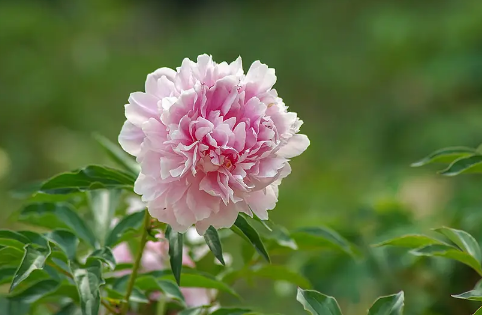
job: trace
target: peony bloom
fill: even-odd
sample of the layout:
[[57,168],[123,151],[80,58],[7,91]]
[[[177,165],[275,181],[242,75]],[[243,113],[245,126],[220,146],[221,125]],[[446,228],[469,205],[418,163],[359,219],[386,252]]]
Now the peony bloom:
[[119,142],[125,151],[135,156],[141,167],[141,172],[135,184],[135,190],[147,204],[151,215],[161,221],[170,224],[175,231],[184,232],[194,224],[201,236],[210,225],[219,228],[232,226],[241,211],[251,216],[253,211],[260,219],[268,219],[267,211],[275,207],[278,197],[278,185],[290,172],[289,159],[302,153],[310,145],[306,135],[297,134],[302,123],[295,113],[287,111],[287,107],[272,87],[276,80],[275,71],[256,60],[245,75],[240,58],[230,64],[223,62],[217,65],[209,55],[200,55],[195,62],[185,58],[177,71],[167,68],[161,68],[148,75],[144,92],[132,93],[125,108],[126,121],[119,136]]

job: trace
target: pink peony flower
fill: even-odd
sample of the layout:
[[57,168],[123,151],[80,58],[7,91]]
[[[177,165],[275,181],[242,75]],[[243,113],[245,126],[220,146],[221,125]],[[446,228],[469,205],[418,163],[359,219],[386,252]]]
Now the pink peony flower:
[[260,219],[268,219],[267,211],[275,207],[278,197],[278,185],[290,172],[289,159],[302,153],[310,145],[306,135],[297,134],[302,123],[295,113],[287,111],[287,107],[272,87],[277,79],[274,70],[257,61],[252,64],[248,72],[244,74],[240,57],[231,64],[213,62],[211,56],[201,54],[195,62],[185,58],[177,71],[167,68],[161,68],[148,75],[144,92],[132,93],[125,108],[127,119],[119,136],[119,142],[125,151],[135,156],[141,167],[141,172],[135,184],[135,190],[147,204],[151,215],[161,221],[170,224],[175,231],[183,232],[194,223],[201,236],[210,225],[216,228],[231,227],[241,211],[251,216],[253,211]]

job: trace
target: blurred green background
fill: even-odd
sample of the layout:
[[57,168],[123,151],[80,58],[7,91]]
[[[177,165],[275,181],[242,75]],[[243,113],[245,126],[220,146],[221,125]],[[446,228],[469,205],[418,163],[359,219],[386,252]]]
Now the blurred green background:
[[[438,148],[453,145],[477,146],[482,140],[482,0],[450,1],[435,0],[419,1],[228,1],[176,0],[169,1],[85,0],[1,1],[0,5],[0,124],[0,227],[12,227],[13,223],[5,219],[22,204],[8,192],[25,183],[91,163],[107,163],[106,157],[90,135],[96,131],[115,141],[124,120],[124,106],[131,91],[143,90],[145,76],[160,66],[178,67],[184,57],[194,58],[201,53],[212,54],[215,61],[231,61],[241,54],[246,70],[251,62],[258,59],[276,69],[278,81],[275,87],[288,106],[305,121],[301,131],[311,138],[310,150],[292,161],[293,172],[281,187],[279,204],[271,215],[274,221],[289,227],[327,225],[359,245],[364,251],[364,259],[357,263],[345,255],[330,252],[302,253],[286,258],[287,264],[302,271],[321,292],[336,296],[346,315],[363,314],[376,297],[406,290],[406,314],[470,314],[478,304],[452,299],[450,295],[470,290],[479,277],[467,267],[443,260],[414,258],[402,250],[371,248],[371,244],[408,232],[425,232],[442,225],[465,229],[482,241],[481,178],[471,176],[449,179],[434,175],[434,169],[411,169],[410,163]],[[259,310],[288,314],[303,314],[302,307],[295,302],[293,288],[277,283],[259,283],[255,288],[241,282],[237,287],[247,304]]]

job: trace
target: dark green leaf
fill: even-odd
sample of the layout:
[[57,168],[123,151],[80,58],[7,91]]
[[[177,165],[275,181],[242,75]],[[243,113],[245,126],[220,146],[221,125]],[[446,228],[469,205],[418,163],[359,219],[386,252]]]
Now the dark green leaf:
[[403,291],[396,294],[378,298],[369,310],[368,315],[402,315],[403,313],[404,299],[404,295]]
[[52,292],[59,286],[58,282],[54,280],[49,279],[47,280],[43,280],[32,285],[26,289],[9,297],[11,300],[15,300],[20,301],[24,303],[33,303],[35,302],[44,296]]
[[90,165],[82,169],[57,175],[44,182],[40,190],[41,192],[49,194],[69,194],[74,192],[99,189],[123,189],[132,190],[136,177],[133,175],[113,168],[95,165]]
[[62,230],[58,229],[60,230],[55,230],[46,234],[47,239],[58,246],[66,255],[69,260],[73,260],[75,257],[78,243],[78,239],[74,234],[66,230]]
[[313,247],[318,248],[331,248],[336,250],[340,250],[350,255],[355,258],[361,257],[360,251],[352,244],[336,232],[333,230],[326,227],[307,227],[298,229],[291,233],[291,235],[301,249]]
[[77,310],[78,310],[77,306],[73,303],[69,303],[60,309],[55,315],[72,315],[76,314]]
[[171,298],[179,301],[184,305],[184,297],[178,286],[174,282],[167,280],[156,279],[153,275],[146,275],[138,277],[136,280],[135,286],[141,290],[146,291],[161,291],[167,296]]
[[29,243],[31,242],[28,238],[19,233],[13,231],[7,230],[0,230],[0,244],[1,246],[14,247],[19,249],[23,251],[24,246]]
[[103,136],[98,134],[94,134],[95,138],[112,160],[129,172],[134,176],[138,175],[140,171],[140,167],[137,163],[133,157],[128,154],[120,147]]
[[17,269],[17,267],[5,267],[0,269],[0,284],[10,283]]
[[453,229],[446,227],[442,227],[434,230],[445,236],[460,248],[463,252],[467,253],[475,258],[479,263],[482,259],[481,251],[479,245],[475,239],[468,233],[462,230]]
[[37,245],[41,247],[45,247],[45,248],[49,247],[48,240],[42,235],[36,232],[30,231],[18,231],[18,232],[30,240],[30,243]]
[[429,245],[440,244],[444,244],[443,242],[433,238],[423,235],[405,235],[403,236],[394,238],[380,243],[373,246],[377,247],[390,245],[391,246],[396,246],[412,248],[418,248]]
[[411,164],[412,167],[418,167],[426,165],[432,163],[451,163],[456,160],[460,158],[469,156],[475,154],[476,150],[471,148],[465,147],[448,147],[436,151],[432,153],[426,157],[416,162]]
[[325,295],[313,290],[304,290],[298,287],[297,299],[303,306],[305,310],[309,311],[313,315],[342,315],[341,311],[337,302],[333,297]]
[[145,210],[133,213],[123,218],[111,231],[107,237],[105,245],[112,248],[116,245],[121,241],[123,235],[128,231],[134,229],[138,229],[142,225],[145,214]]
[[206,231],[204,235],[204,238],[209,248],[213,253],[214,255],[222,265],[226,265],[225,264],[223,256],[222,246],[217,230],[212,226],[210,226]]
[[211,315],[243,315],[247,314],[251,312],[252,311],[248,309],[238,308],[220,308],[213,312]]
[[51,252],[50,247],[44,248],[34,248],[35,245],[29,244],[25,246],[25,250],[23,258],[21,263],[16,272],[11,284],[10,288],[10,292],[29,276],[34,270],[43,269],[45,263],[47,259]]
[[104,263],[108,265],[111,270],[115,270],[116,266],[116,261],[111,249],[108,247],[104,247],[96,250],[89,256],[88,260],[93,259],[98,259]]
[[90,246],[95,247],[97,242],[94,234],[87,225],[72,208],[69,204],[63,203],[34,203],[25,207],[20,213],[19,220],[27,223],[52,229],[61,228],[67,229],[75,234],[82,240],[88,243]]
[[183,234],[176,232],[172,231],[171,227],[169,225],[166,231],[166,236],[169,241],[169,252],[171,269],[173,273],[175,279],[178,285],[180,285],[181,281],[182,260],[183,256]]
[[115,212],[119,204],[122,191],[114,189],[110,190],[101,189],[97,190],[92,190],[87,192],[87,194],[90,206],[94,219],[95,225],[95,229],[94,229],[99,240],[101,240],[101,244],[104,244],[105,240],[110,229]]
[[104,284],[104,280],[102,278],[102,266],[100,261],[96,260],[92,260],[89,265],[84,268],[74,269],[73,272],[75,282],[79,293],[81,303],[82,315],[98,315],[100,306],[100,291],[99,287]]
[[449,176],[453,176],[466,173],[482,173],[482,155],[472,155],[474,156],[464,157],[454,161],[448,168],[440,172],[441,175]]
[[[248,222],[243,216],[239,215],[238,216],[234,224],[246,237],[258,252],[262,256],[269,262],[271,261],[265,247],[258,233]],[[238,232],[234,229],[232,230],[236,233],[240,233]]]

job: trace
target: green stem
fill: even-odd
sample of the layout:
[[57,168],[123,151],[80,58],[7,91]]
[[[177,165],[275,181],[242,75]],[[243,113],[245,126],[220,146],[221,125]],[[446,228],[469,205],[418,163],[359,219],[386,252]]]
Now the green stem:
[[128,282],[126,294],[124,299],[125,301],[122,307],[121,315],[126,315],[129,308],[129,299],[133,290],[135,281],[137,277],[137,275],[140,265],[144,250],[145,245],[147,241],[147,236],[150,225],[150,217],[147,210],[145,210],[145,214],[140,243],[140,247],[134,263],[131,275]]

